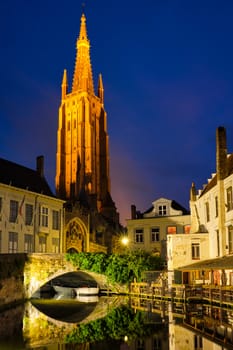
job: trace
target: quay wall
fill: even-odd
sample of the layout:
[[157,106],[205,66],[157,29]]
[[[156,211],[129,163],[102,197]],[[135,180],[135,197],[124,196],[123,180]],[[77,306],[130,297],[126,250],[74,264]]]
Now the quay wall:
[[25,299],[24,284],[24,269],[25,263],[27,259],[27,255],[22,253],[23,254],[0,254],[0,310],[8,306],[13,306],[21,302]]

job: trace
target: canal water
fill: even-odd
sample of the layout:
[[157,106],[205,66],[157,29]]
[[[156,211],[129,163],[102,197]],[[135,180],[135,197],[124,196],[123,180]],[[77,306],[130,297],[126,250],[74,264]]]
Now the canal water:
[[48,299],[36,299],[14,308],[0,313],[0,350],[22,350],[26,349],[49,350],[168,350],[208,350],[212,349],[216,350],[233,349],[233,311],[202,304],[189,304],[171,303],[145,299],[114,296],[109,297],[65,298],[56,296]]

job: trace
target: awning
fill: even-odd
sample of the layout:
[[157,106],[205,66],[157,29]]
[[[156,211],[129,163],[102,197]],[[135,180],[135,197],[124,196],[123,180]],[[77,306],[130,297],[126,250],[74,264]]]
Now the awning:
[[226,270],[233,269],[233,255],[228,255],[230,256],[226,256],[219,258],[211,259],[199,261],[195,263],[177,268],[177,270],[185,271],[204,270],[222,270],[222,269]]

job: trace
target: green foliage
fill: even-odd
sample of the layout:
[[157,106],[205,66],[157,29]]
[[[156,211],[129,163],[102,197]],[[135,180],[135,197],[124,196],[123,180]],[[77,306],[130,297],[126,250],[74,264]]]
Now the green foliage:
[[109,281],[115,283],[115,282],[124,284],[127,283],[131,283],[135,278],[138,282],[142,279],[142,275],[143,271],[154,270],[160,270],[162,266],[162,261],[160,257],[150,255],[150,254],[143,251],[134,251],[127,254],[112,254],[108,255],[104,253],[85,253],[83,252],[79,253],[67,254],[66,256],[67,260],[71,262],[76,266],[81,269],[88,270],[102,274],[104,274],[108,277]]
[[129,339],[134,339],[139,337],[143,337],[147,336],[153,332],[154,330],[153,326],[145,322],[145,314],[141,312],[135,313],[130,307],[126,306],[122,306],[119,308],[113,309],[105,318],[99,319],[91,322],[87,324],[81,324],[68,335],[65,340],[66,343],[91,343],[104,340],[105,339],[111,339],[118,340],[123,339],[126,333]]

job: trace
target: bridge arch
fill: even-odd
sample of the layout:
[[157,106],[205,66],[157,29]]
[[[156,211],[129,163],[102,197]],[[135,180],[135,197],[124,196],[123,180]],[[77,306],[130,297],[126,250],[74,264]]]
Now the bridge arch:
[[51,280],[57,277],[65,274],[71,272],[78,272],[77,267],[73,266],[73,264],[67,261],[64,254],[56,254],[35,253],[27,255],[29,256],[25,264],[24,271],[24,285],[25,297],[29,300],[32,296],[38,289]]

